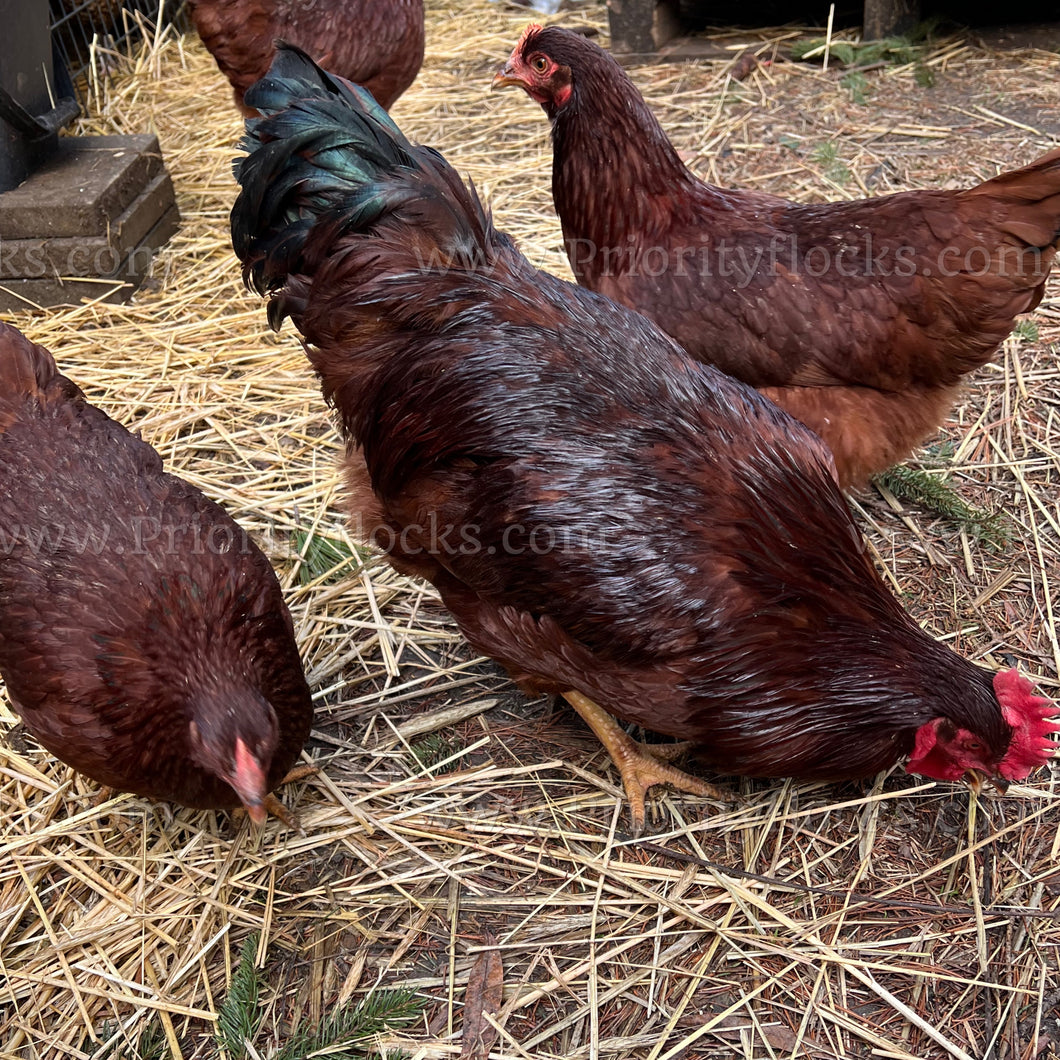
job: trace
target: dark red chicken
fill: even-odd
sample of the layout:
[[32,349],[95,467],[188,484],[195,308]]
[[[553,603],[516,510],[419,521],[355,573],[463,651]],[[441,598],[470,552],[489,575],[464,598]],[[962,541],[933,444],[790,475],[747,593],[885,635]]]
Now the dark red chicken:
[[268,72],[278,38],[298,45],[330,69],[366,87],[387,110],[414,81],[422,65],[425,40],[423,0],[204,0],[189,0],[189,10],[198,35],[232,85],[237,106],[246,114],[253,113],[242,103],[245,91]]
[[553,195],[574,273],[580,283],[648,315],[693,355],[754,386],[822,436],[834,453],[842,486],[855,486],[906,456],[940,425],[954,403],[963,376],[990,360],[1020,314],[1039,304],[1060,236],[1060,150],[965,191],[917,191],[852,202],[799,204],[759,192],[720,189],[698,180],[687,170],[628,75],[604,49],[575,33],[556,27],[529,26],[493,84],[522,86],[545,110],[553,126]]
[[621,771],[638,829],[644,820],[644,790],[663,780],[703,794],[714,790],[645,754],[605,713],[699,744],[699,757],[726,773],[835,779],[871,775],[912,754],[907,768],[944,780],[981,772],[1003,786],[1047,760],[1053,707],[1013,671],[989,674],[929,637],[907,616],[876,574],[835,480],[830,455],[819,438],[751,388],[693,360],[643,316],[531,267],[437,152],[410,144],[386,115],[355,87],[319,71],[299,52],[282,49],[269,76],[247,95],[266,118],[249,123],[232,221],[233,243],[249,284],[272,295],[268,315],[274,327],[291,315],[348,439],[346,467],[354,525],[404,572],[431,580],[473,646],[503,663],[525,688],[564,694],[598,734]]
[[269,810],[290,821],[270,791],[281,781],[308,737],[313,708],[281,588],[267,559],[225,511],[183,480],[163,472],[158,453],[90,403],[70,380],[59,374],[50,354],[9,325],[0,324],[0,617],[0,669],[13,709],[44,747],[80,772],[114,789],[200,808],[244,808],[259,823]]

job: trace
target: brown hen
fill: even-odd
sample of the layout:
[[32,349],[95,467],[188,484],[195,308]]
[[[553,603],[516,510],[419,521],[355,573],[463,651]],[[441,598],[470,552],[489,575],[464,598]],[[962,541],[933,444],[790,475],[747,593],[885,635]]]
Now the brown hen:
[[830,454],[817,436],[751,388],[691,358],[643,316],[531,267],[438,153],[411,144],[364,92],[321,72],[300,52],[285,49],[247,100],[267,117],[249,124],[237,175],[242,188],[232,213],[233,243],[249,282],[272,295],[268,315],[275,327],[290,314],[348,438],[347,475],[355,527],[382,548],[398,570],[431,580],[472,645],[502,662],[525,688],[564,694],[598,734],[621,770],[638,829],[644,820],[644,790],[662,780],[705,794],[714,789],[652,759],[603,713],[702,745],[699,757],[726,773],[835,779],[870,776],[910,754],[907,768],[944,780],[981,772],[1002,786],[1046,761],[1053,708],[1013,671],[993,676],[929,637],[907,616],[877,575],[835,480]]
[[752,385],[816,431],[831,446],[843,487],[854,486],[904,458],[939,426],[954,403],[963,376],[990,360],[1020,315],[1040,302],[1060,234],[1060,150],[964,191],[917,191],[852,202],[801,204],[758,192],[721,189],[691,175],[626,72],[606,51],[582,36],[558,27],[529,26],[493,85],[519,85],[544,108],[551,122],[554,154],[552,189],[572,269],[579,283],[648,315],[693,355]]
[[283,779],[308,737],[313,708],[281,589],[267,558],[225,511],[183,480],[164,472],[157,452],[90,403],[70,380],[59,374],[50,354],[9,325],[0,324],[0,643],[0,670],[13,708],[43,747],[79,771],[110,788],[199,808],[244,808],[259,823],[269,810],[291,822],[270,792]]
[[283,39],[302,48],[325,66],[368,89],[387,110],[414,81],[423,62],[425,37],[423,0],[194,0],[189,0],[189,10],[198,34],[233,87],[236,104],[247,115],[254,113],[242,103],[245,91],[266,74],[275,53],[275,40]]

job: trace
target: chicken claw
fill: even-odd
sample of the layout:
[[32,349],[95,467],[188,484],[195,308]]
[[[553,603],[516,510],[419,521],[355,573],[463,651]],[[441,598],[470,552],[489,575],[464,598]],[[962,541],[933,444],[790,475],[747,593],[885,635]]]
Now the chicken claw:
[[283,777],[278,786],[282,787],[288,784],[305,779],[311,776],[316,776],[319,772],[319,766],[310,764],[303,764],[294,767]]
[[659,759],[672,759],[685,752],[692,743],[649,745],[634,741],[606,711],[582,693],[572,690],[562,694],[589,726],[607,751],[620,774],[630,807],[634,838],[642,834],[646,822],[645,794],[651,786],[666,783],[679,790],[705,797],[731,801],[730,796],[714,786],[691,776]]
[[275,795],[268,793],[263,800],[252,808],[241,806],[234,808],[231,813],[234,820],[240,820],[246,816],[256,828],[264,825],[270,816],[275,818],[288,828],[303,834],[304,832],[297,816],[287,809]]
[[[297,816],[287,809],[276,796],[270,793],[266,795],[260,806],[255,808],[255,812],[247,814],[256,825],[264,824],[268,816],[272,816],[276,818],[289,828],[300,833],[304,833]],[[292,768],[279,783],[278,788],[290,783],[302,780],[319,772],[319,766],[304,764]]]
[[275,796],[270,793],[264,798],[263,807],[267,814],[275,817],[292,830],[301,833],[303,830],[297,817],[288,810]]

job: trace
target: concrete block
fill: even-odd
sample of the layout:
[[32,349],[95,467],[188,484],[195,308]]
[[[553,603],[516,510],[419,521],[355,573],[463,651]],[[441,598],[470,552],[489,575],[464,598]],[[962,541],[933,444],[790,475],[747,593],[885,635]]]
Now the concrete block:
[[0,239],[91,236],[106,232],[108,223],[125,209],[164,167],[157,137],[147,134],[125,136],[61,137],[56,152],[19,187],[0,194]]
[[149,270],[155,252],[180,226],[171,178],[164,167],[157,139],[151,135],[73,138],[60,138],[60,150],[18,188],[0,194],[0,310],[75,304],[86,298],[127,301]]
[[164,245],[180,227],[179,211],[174,203],[117,265],[107,275],[49,275],[0,279],[0,312],[78,304],[85,300],[101,299],[113,302],[127,302],[146,277],[157,249]]

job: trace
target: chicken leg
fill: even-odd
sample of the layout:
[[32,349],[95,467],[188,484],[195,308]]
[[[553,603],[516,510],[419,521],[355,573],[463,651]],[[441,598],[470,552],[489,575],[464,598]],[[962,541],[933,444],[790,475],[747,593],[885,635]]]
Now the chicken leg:
[[270,793],[266,795],[261,807],[261,816],[259,820],[248,814],[253,822],[259,825],[264,823],[268,816],[272,816],[276,818],[287,827],[298,832],[303,831],[297,817],[282,804],[276,796]]
[[645,796],[648,789],[657,784],[667,783],[679,790],[707,797],[729,801],[729,797],[717,788],[689,775],[660,759],[674,757],[688,748],[689,744],[673,744],[649,745],[634,741],[604,709],[581,693],[571,689],[562,695],[589,726],[607,751],[620,774],[630,807],[634,837],[640,837],[646,821]]
[[[260,826],[271,816],[276,818],[288,828],[302,833],[303,831],[297,817],[282,804],[274,794],[269,793],[264,798],[260,806],[251,812],[245,807],[238,808],[233,812],[247,814],[253,823]],[[276,786],[280,787],[319,773],[319,768],[315,765],[303,764],[292,768]]]

